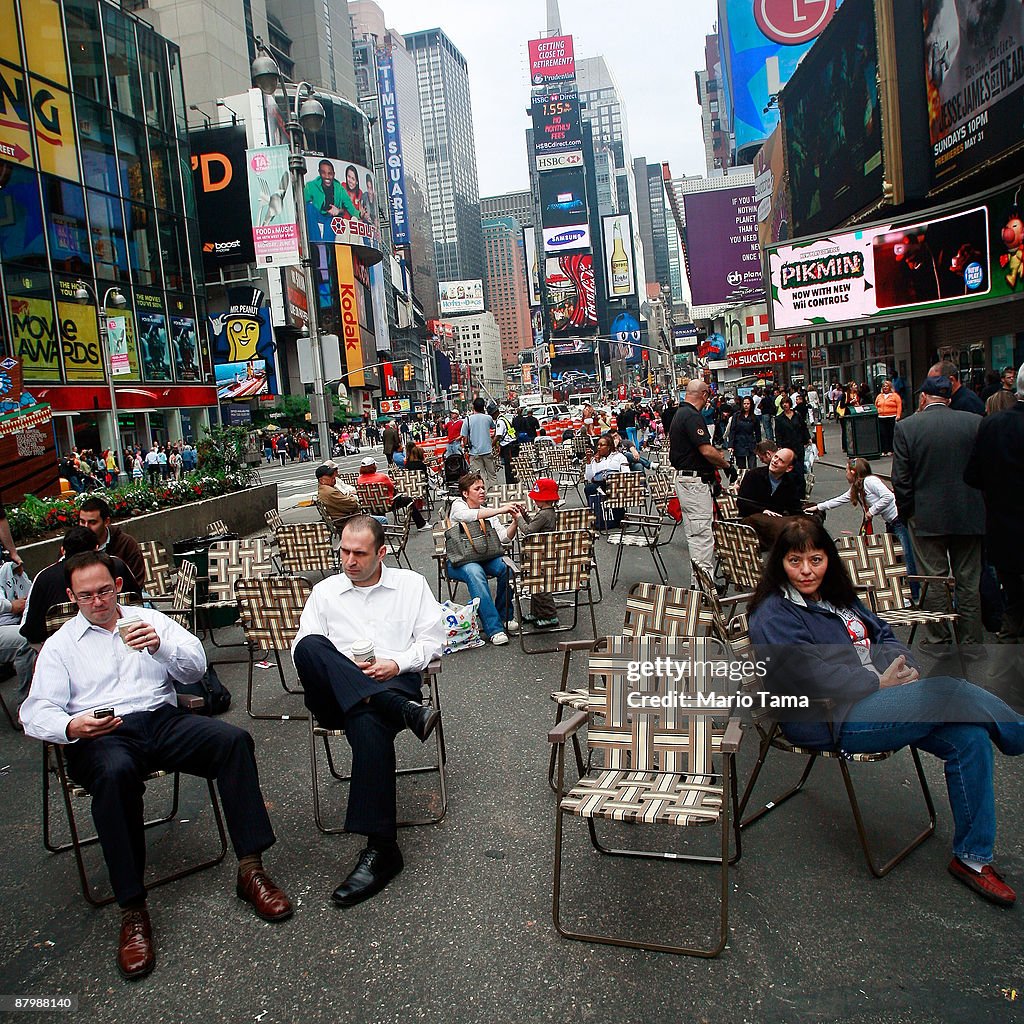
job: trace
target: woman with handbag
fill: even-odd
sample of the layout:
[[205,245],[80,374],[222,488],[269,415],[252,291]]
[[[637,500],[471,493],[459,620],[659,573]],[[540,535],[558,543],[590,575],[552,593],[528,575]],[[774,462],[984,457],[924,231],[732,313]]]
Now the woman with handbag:
[[[480,473],[470,473],[461,477],[458,483],[460,497],[453,502],[450,514],[451,525],[446,531],[447,573],[449,578],[466,583],[471,597],[479,599],[479,611],[482,628],[494,645],[500,646],[509,643],[508,631],[518,630],[518,623],[512,616],[512,598],[510,584],[510,569],[503,557],[503,546],[514,538],[518,529],[521,506],[514,504],[492,507],[486,506],[486,486]],[[513,519],[507,528],[494,521],[497,516],[510,515]],[[496,596],[492,600],[488,582],[489,577],[497,579]]]

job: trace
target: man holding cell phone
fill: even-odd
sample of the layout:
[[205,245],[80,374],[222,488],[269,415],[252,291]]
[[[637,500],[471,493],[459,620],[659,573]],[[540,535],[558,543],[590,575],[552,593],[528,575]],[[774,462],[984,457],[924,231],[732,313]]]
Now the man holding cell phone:
[[275,840],[260,788],[252,738],[247,732],[224,722],[192,715],[178,708],[174,682],[196,682],[206,670],[206,657],[200,640],[156,609],[120,607],[117,600],[122,584],[107,553],[89,550],[66,559],[64,567],[68,598],[77,603],[80,612],[47,640],[38,658],[34,684],[19,713],[27,735],[65,746],[69,774],[92,795],[92,815],[122,918],[117,965],[125,979],[142,978],[156,966],[151,924],[146,906],[143,795],[145,777],[155,769],[176,770],[217,780],[224,815],[239,862],[236,892],[265,921],[280,921],[292,915],[290,901],[263,870],[261,855]]

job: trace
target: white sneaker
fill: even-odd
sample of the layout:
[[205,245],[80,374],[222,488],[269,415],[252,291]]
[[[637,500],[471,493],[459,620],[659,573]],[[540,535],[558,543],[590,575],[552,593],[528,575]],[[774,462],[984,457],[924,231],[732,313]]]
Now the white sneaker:
[[513,633],[519,631],[519,622],[513,618],[508,621],[506,625],[507,632]]
[[504,632],[498,632],[490,638],[491,643],[496,646],[501,646],[509,643],[509,636]]

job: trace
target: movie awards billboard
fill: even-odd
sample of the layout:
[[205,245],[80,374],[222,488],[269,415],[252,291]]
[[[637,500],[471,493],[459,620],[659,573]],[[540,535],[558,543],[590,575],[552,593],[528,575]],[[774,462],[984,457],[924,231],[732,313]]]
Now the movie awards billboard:
[[968,4],[965,0],[924,0],[922,7],[924,38],[924,66],[934,181],[942,185],[1024,143],[1021,112],[1024,107],[1024,5],[1009,0]]
[[856,230],[812,237],[768,248],[766,254],[771,286],[770,314],[773,332],[805,329],[810,326],[854,323],[873,318],[888,318],[930,314],[939,309],[968,304],[984,304],[1024,296],[1024,224],[1020,202],[1024,192],[1023,177],[1005,189],[970,203],[925,213],[921,219],[861,226]]
[[573,40],[572,35],[566,35],[528,41],[531,86],[542,86],[574,79],[575,70]]

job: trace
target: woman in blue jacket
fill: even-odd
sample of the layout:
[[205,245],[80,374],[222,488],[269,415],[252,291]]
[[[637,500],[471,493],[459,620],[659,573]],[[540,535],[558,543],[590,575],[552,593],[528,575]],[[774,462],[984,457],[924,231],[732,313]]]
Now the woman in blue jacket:
[[[773,694],[811,698],[811,707],[781,725],[787,738],[798,745],[857,753],[895,750],[909,744],[942,758],[955,828],[949,873],[987,899],[1007,908],[1015,902],[1015,893],[992,868],[995,827],[992,743],[1008,756],[1024,753],[1024,719],[996,696],[959,678],[941,677],[922,679],[908,649],[897,641],[888,625],[857,600],[855,590],[830,536],[816,520],[796,521],[781,533],[770,554],[762,580],[751,601],[751,635],[767,665],[766,687]],[[813,701],[829,700],[828,712]]]

